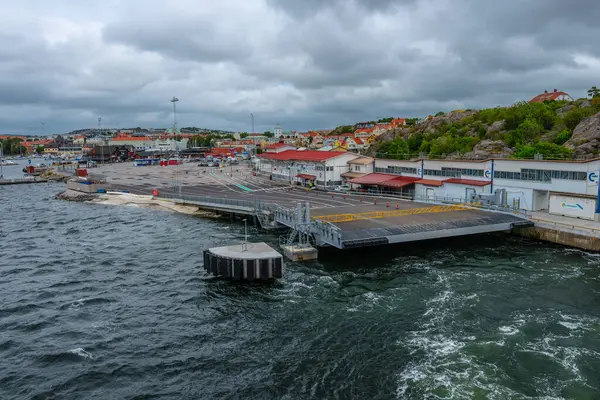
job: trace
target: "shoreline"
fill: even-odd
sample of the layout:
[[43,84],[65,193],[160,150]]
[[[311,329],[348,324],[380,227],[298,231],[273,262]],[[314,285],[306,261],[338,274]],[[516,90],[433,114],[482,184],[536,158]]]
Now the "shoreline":
[[162,211],[169,211],[187,215],[217,218],[218,216],[214,213],[202,210],[198,206],[178,204],[164,199],[158,199],[150,195],[140,195],[128,193],[108,191],[107,193],[84,193],[69,189],[56,194],[55,198],[62,200],[95,204],[121,206],[133,206]]

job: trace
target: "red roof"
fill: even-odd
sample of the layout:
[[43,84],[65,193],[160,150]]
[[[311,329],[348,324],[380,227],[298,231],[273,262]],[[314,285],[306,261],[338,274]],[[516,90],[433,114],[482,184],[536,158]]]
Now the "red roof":
[[265,149],[276,149],[284,146],[288,146],[295,147],[291,145],[286,143],[278,142],[280,143],[276,143],[266,146]]
[[456,178],[452,178],[443,181],[444,184],[448,183],[451,184],[458,184],[474,186],[486,186],[491,184],[491,182],[489,181],[485,181],[466,179]]
[[418,178],[402,176],[393,179],[384,181],[383,183],[379,184],[379,186],[385,187],[400,188],[414,183],[420,179]]
[[438,180],[426,179],[422,179],[415,182],[416,183],[431,186],[443,186],[443,182]]
[[530,103],[540,102],[547,101],[551,101],[555,100],[561,96],[567,96],[571,97],[566,93],[561,91],[557,91],[555,88],[555,91],[551,92],[546,92],[542,94],[535,96],[532,100],[531,98]]
[[371,173],[364,176],[359,177],[351,180],[350,183],[358,184],[373,185],[379,185],[387,181],[390,181],[399,177],[397,175],[377,173]]
[[315,180],[316,178],[316,176],[315,175],[305,174],[298,174],[295,176],[302,178],[302,179]]
[[357,145],[361,145],[365,143],[361,140],[363,139],[357,138],[352,139],[354,140],[354,141]]
[[260,157],[268,159],[286,161],[323,161],[346,154],[348,154],[344,152],[326,151],[310,151],[288,150],[278,153],[264,153],[258,156]]

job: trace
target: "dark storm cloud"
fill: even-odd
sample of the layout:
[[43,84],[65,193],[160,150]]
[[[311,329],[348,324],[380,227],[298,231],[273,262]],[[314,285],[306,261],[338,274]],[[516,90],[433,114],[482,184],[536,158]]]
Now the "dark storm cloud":
[[331,9],[335,9],[345,4],[351,3],[370,12],[383,12],[395,7],[415,4],[419,0],[305,0],[301,1],[295,0],[268,0],[267,3],[272,6],[283,11],[296,18],[306,18],[314,15],[324,10]]
[[546,89],[558,88],[580,98],[591,85],[600,85],[600,0],[505,0],[501,1],[449,0],[308,0],[218,1],[166,0],[92,1],[83,6],[73,0],[38,1],[24,0],[18,3],[4,3],[0,15],[0,131],[36,130],[42,120],[55,127],[47,131],[62,131],[95,125],[98,115],[110,126],[169,126],[172,122],[170,98],[177,95],[180,124],[239,130],[249,130],[249,113],[256,114],[257,129],[266,130],[279,123],[286,129],[320,128],[389,116],[422,116],[442,110],[503,105],[530,98]]

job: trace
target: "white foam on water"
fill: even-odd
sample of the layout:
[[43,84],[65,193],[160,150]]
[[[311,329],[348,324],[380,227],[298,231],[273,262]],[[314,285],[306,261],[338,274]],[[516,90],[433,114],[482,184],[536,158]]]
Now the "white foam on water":
[[74,354],[84,358],[91,359],[93,359],[93,355],[82,348],[74,348],[76,349],[69,350],[68,353]]
[[501,326],[500,325],[499,330],[502,334],[510,335],[514,335],[518,333],[519,331],[520,330],[516,327],[514,326]]
[[583,324],[581,323],[577,323],[565,321],[559,321],[558,323],[563,326],[571,330],[577,330],[582,328]]
[[83,306],[85,305],[85,299],[79,299],[68,306],[69,309],[74,309],[74,310],[78,309]]

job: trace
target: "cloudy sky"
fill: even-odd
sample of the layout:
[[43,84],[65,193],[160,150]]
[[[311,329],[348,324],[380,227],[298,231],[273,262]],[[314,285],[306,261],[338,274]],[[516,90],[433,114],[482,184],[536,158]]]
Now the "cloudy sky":
[[256,131],[271,129],[278,123],[285,129],[317,129],[387,116],[423,116],[443,110],[507,105],[519,100],[527,100],[546,89],[560,88],[575,97],[583,97],[592,85],[600,86],[600,0],[145,0],[0,0],[0,133],[40,133],[43,120],[47,134],[97,126],[98,116],[106,127],[142,126],[167,127],[172,125],[171,97],[178,96],[178,125],[245,131],[251,130],[250,112],[255,115]]

